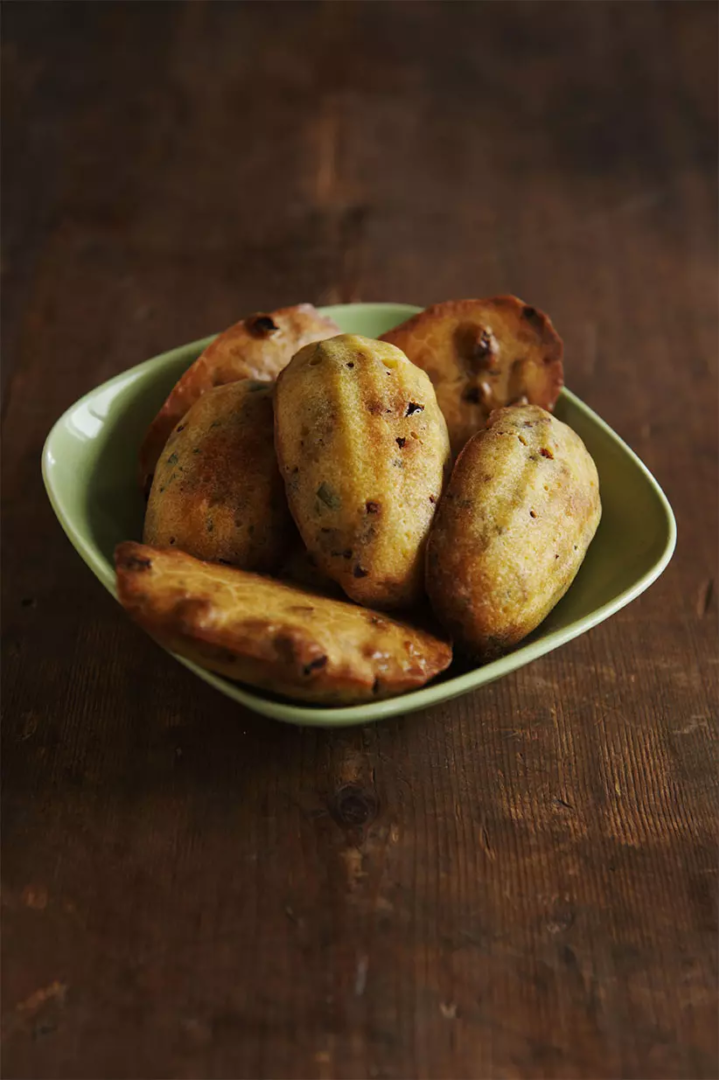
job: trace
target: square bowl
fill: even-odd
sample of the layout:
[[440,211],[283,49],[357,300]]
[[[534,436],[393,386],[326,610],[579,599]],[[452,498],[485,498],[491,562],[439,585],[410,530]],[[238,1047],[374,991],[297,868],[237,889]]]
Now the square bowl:
[[[603,509],[601,523],[577,577],[563,599],[525,643],[500,659],[458,674],[454,665],[432,684],[392,699],[348,707],[322,707],[296,704],[235,683],[177,656],[181,663],[229,697],[263,715],[298,725],[337,726],[365,723],[426,708],[474,690],[517,669],[594,627],[640,595],[661,574],[672,556],[676,540],[676,524],[668,500],[647,468],[605,422],[568,390],[563,389],[554,413],[579,434],[597,464]],[[49,499],[66,534],[97,578],[116,596],[113,551],[119,541],[141,538],[144,502],[137,485],[137,450],[149,424],[179,376],[212,340],[212,336],[159,355],[121,374],[85,395],[58,420],[49,434],[43,452],[43,475]],[[377,337],[422,309],[388,302],[331,306],[320,310],[335,320],[343,331]]]

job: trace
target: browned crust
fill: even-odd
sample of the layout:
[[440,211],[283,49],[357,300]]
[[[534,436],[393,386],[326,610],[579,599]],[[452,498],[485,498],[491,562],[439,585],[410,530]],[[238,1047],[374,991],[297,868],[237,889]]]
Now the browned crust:
[[449,465],[449,447],[446,427],[429,378],[392,345],[348,333],[309,347],[297,354],[278,379],[275,400],[275,445],[291,511],[305,544],[324,573],[339,583],[351,600],[384,610],[406,611],[420,603],[424,595],[423,556],[426,539]]
[[432,634],[355,605],[322,597],[316,593],[232,568],[205,563],[177,550],[160,550],[133,542],[120,543],[115,553],[118,598],[130,616],[163,645],[213,671],[287,697],[327,704],[351,704],[382,699],[422,686],[448,666],[452,657],[451,646]]
[[197,400],[209,389],[245,378],[272,381],[299,349],[305,345],[337,333],[339,329],[332,319],[322,315],[310,304],[305,303],[267,313],[255,313],[238,322],[216,337],[178,381],[150,426],[140,449],[140,483],[146,495],[149,491],[156,463],[173,429]]
[[493,298],[449,301],[433,305],[386,333],[382,339],[400,347],[412,362],[427,371],[435,387],[438,400],[447,421],[453,454],[457,454],[472,434],[482,429],[493,410],[512,404],[534,404],[551,411],[563,385],[563,343],[547,315],[514,296],[499,296]]
[[200,559],[233,565],[256,572],[273,574],[282,564],[292,545],[300,542],[286,500],[284,484],[277,465],[273,436],[273,383],[243,379],[208,391],[195,403],[172,432],[155,467],[155,473],[145,515],[143,542],[160,549],[173,546]]
[[457,649],[482,662],[492,659],[520,642],[542,622],[572,584],[602,517],[597,468],[577,433],[538,406],[517,406],[494,411],[486,429],[473,436],[461,451],[435,518],[427,547],[426,570],[427,591],[436,616],[452,636]]

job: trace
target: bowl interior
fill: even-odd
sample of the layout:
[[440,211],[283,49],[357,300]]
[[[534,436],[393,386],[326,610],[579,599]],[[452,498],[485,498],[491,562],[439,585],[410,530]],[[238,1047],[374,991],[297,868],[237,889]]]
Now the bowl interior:
[[[603,511],[600,526],[583,564],[568,593],[531,637],[510,655],[471,671],[456,675],[451,668],[441,681],[396,699],[360,706],[333,708],[299,706],[238,685],[181,660],[202,678],[255,711],[294,723],[326,725],[365,722],[426,707],[490,682],[580,634],[631,601],[660,574],[672,554],[676,533],[673,515],[662,490],[640,460],[597,415],[565,389],[554,412],[580,435],[595,460],[599,474]],[[137,484],[137,453],[146,429],[173,384],[213,337],[172,350],[127,371],[87,394],[64,414],[50,432],[43,455],[43,470],[49,497],[66,534],[101,582],[114,594],[113,550],[122,539],[141,539],[144,502]],[[344,331],[376,337],[421,309],[403,304],[355,304],[323,308]]]

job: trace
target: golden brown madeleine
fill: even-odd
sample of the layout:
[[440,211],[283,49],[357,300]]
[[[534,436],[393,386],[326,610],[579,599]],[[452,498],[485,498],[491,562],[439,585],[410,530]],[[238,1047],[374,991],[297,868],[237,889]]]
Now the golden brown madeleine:
[[489,299],[453,301],[436,304],[385,334],[382,339],[400,347],[412,362],[427,372],[435,388],[439,404],[447,421],[453,454],[457,454],[471,435],[484,428],[487,418],[494,409],[508,405],[530,403],[551,411],[563,384],[563,343],[546,315],[513,296],[502,296]]
[[454,638],[456,646],[479,658],[490,659],[519,641],[539,625],[572,583],[599,524],[601,509],[597,469],[578,434],[537,405],[500,409],[492,415],[487,430],[472,437],[460,455],[434,521],[427,550],[427,590],[437,616]]
[[356,335],[343,335],[303,348],[278,377],[275,395],[275,436],[277,452],[291,510],[307,548],[322,571],[338,583],[353,600],[387,610],[412,607],[423,595],[423,558],[425,544],[449,460],[448,433],[429,378],[393,346]]
[[115,554],[118,598],[131,617],[166,647],[204,667],[239,681],[264,688],[286,697],[325,704],[352,704],[390,697],[423,685],[451,664],[451,646],[434,635],[347,602],[329,599],[303,589],[228,567],[202,562],[174,549],[159,550],[129,541],[118,546]]
[[195,402],[209,389],[245,378],[272,381],[301,346],[337,333],[338,328],[332,320],[322,315],[310,304],[302,304],[268,313],[257,313],[242,320],[217,336],[183,375],[173,389],[148,430],[140,452],[140,468],[141,484],[146,494],[149,490],[155,466],[172,431]]
[[299,537],[288,509],[284,485],[277,466],[273,437],[273,383],[244,379],[206,392],[193,406],[171,434],[156,469],[145,516],[144,542],[159,547],[176,547],[199,558],[222,561],[248,570],[275,572]]

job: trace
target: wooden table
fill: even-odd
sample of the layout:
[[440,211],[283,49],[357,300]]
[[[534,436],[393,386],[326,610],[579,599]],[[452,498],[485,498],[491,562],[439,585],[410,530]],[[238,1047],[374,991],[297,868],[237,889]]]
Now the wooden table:
[[[508,3],[10,4],[4,5],[4,496],[3,1068],[5,1078],[717,1077],[716,917],[717,487],[717,6],[710,3]],[[572,644],[474,695],[398,721],[332,733],[288,728],[241,711],[153,646],[121,613],[64,539],[42,490],[39,454],[52,421],[83,392],[148,356],[222,328],[249,311],[292,303],[384,299],[416,302],[511,291],[550,312],[566,341],[567,383],[633,446],[662,483],[679,519],[679,550],[665,575],[636,603]],[[336,796],[348,784],[358,789],[351,805]]]

